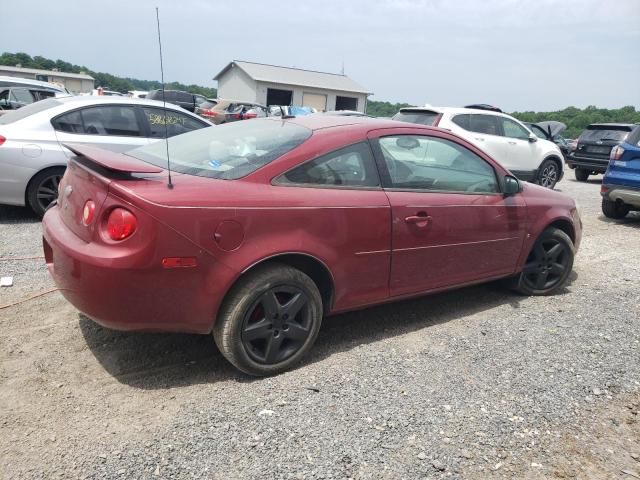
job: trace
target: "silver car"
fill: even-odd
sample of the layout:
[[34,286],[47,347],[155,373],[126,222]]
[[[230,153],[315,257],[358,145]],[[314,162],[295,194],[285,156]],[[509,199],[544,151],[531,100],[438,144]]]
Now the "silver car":
[[74,154],[62,145],[68,143],[85,144],[118,152],[122,152],[164,138],[169,137],[200,128],[212,126],[209,122],[177,106],[166,104],[166,115],[161,102],[119,97],[78,97],[45,99],[0,116],[0,204],[28,206],[37,214],[42,216],[48,205],[57,198],[58,182],[64,173],[68,159]]

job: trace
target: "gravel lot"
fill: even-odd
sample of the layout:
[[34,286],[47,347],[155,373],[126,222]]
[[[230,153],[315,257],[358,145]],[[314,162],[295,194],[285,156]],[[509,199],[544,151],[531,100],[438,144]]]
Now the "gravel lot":
[[[580,201],[585,232],[570,286],[559,295],[543,298],[518,297],[492,284],[327,318],[311,357],[295,371],[261,381],[242,376],[226,363],[208,336],[121,333],[103,329],[84,318],[56,292],[0,311],[0,478],[150,478],[264,479],[581,478],[640,478],[640,214],[616,223],[600,215],[599,176],[584,184],[575,182],[572,173],[557,187]],[[0,306],[54,288],[41,259],[6,260],[41,255],[40,223],[22,209],[0,207],[0,275],[14,275],[14,287],[0,289]]]

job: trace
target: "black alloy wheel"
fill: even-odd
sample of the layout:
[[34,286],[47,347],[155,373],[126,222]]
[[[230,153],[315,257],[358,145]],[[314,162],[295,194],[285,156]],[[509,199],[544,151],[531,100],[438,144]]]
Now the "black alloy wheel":
[[228,294],[219,311],[213,329],[213,336],[217,346],[226,359],[244,373],[257,376],[273,375],[287,370],[303,358],[313,345],[317,337],[323,317],[323,301],[317,286],[309,276],[295,268],[274,262],[257,267],[240,279]]
[[559,177],[559,170],[558,165],[555,161],[551,160],[545,160],[540,168],[539,179],[539,184],[546,188],[553,189],[558,181]]
[[572,269],[575,251],[572,241],[564,231],[554,228],[549,228],[542,233],[535,243],[527,259],[519,280],[518,289],[522,293],[530,295],[548,295],[559,289],[565,284]]
[[243,324],[241,336],[244,347],[250,357],[258,363],[269,364],[279,363],[289,358],[302,348],[311,333],[311,327],[312,321],[309,317],[309,311],[308,307],[309,299],[305,292],[294,286],[283,285],[270,288],[260,296],[246,314]]
[[612,201],[604,198],[603,197],[601,206],[603,214],[607,217],[613,219],[621,219],[625,217],[630,211],[630,207],[621,202]]
[[27,193],[27,198],[29,206],[38,216],[42,217],[50,204],[58,198],[58,186],[66,170],[62,167],[50,168],[39,173],[31,180]]

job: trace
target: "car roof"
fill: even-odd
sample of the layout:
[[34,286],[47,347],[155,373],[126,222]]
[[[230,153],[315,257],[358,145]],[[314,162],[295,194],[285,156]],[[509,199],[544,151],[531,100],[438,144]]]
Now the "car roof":
[[460,113],[468,113],[472,112],[484,114],[499,115],[506,115],[501,112],[490,111],[485,109],[478,109],[462,107],[441,107],[437,106],[425,105],[426,106],[405,107],[400,109],[400,112],[407,111],[429,111],[439,113],[451,113],[455,114]]
[[433,130],[440,130],[438,128],[393,120],[389,119],[380,119],[369,117],[365,117],[338,115],[334,115],[312,114],[282,119],[279,117],[269,117],[264,120],[271,121],[285,121],[300,125],[315,131],[316,130],[338,127],[352,126],[357,127],[361,127],[366,130],[370,130],[382,128],[395,128],[406,127]]
[[[145,105],[159,107],[164,107],[164,102],[155,100],[151,100],[144,98],[135,98],[124,96],[86,95],[88,96],[73,96],[60,98],[56,99],[63,104],[84,105],[117,104],[128,104]],[[180,107],[166,101],[166,107],[173,110],[186,111]]]

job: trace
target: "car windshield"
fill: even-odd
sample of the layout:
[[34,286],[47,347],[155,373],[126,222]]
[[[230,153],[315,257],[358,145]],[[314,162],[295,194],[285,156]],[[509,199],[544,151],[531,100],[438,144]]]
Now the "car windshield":
[[609,140],[618,142],[624,140],[629,133],[628,129],[597,128],[588,128],[579,136],[579,141],[595,141],[602,140],[606,141]]
[[431,126],[434,124],[435,120],[438,116],[438,113],[430,111],[401,111],[392,117],[393,121],[394,120]]
[[62,103],[52,98],[32,103],[19,109],[12,111],[0,116],[0,125],[13,123],[31,115],[62,105]]
[[[202,129],[177,136],[168,140],[171,169],[177,172],[199,176],[231,180],[243,177],[276,159],[300,145],[311,136],[312,131],[304,127],[292,123],[265,119],[248,122],[237,122]],[[167,154],[165,141],[160,141],[132,150],[126,154],[165,169],[167,163]]]

